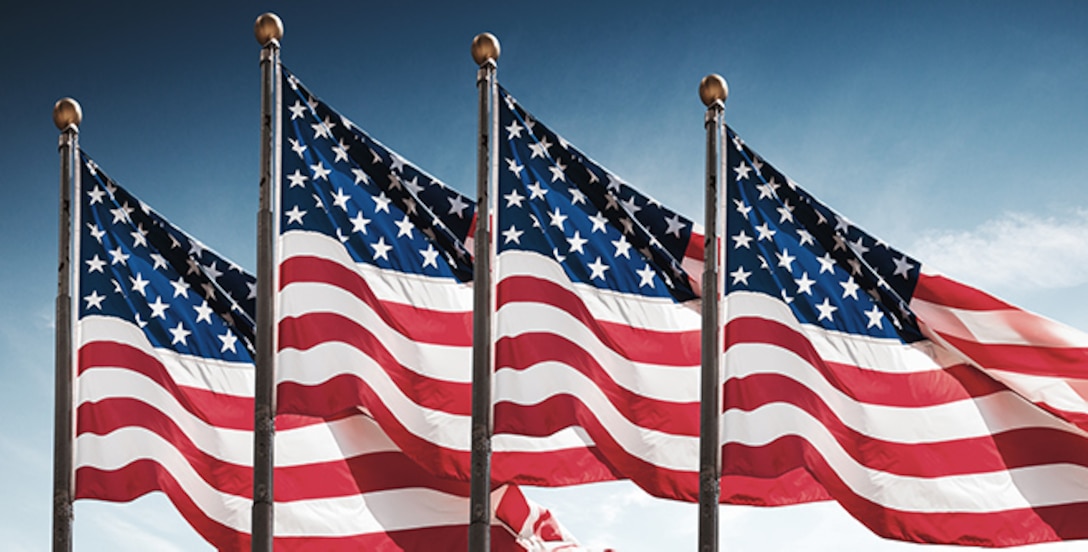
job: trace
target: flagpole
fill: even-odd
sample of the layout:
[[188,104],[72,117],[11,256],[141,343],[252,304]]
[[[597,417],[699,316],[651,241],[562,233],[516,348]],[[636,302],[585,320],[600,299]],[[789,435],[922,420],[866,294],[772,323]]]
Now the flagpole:
[[260,191],[258,221],[256,342],[255,375],[253,500],[251,526],[251,551],[271,552],[273,548],[274,526],[274,496],[273,492],[275,389],[275,311],[276,273],[275,240],[277,187],[281,181],[279,108],[281,99],[279,52],[284,29],[280,18],[271,12],[257,17],[254,30],[255,36],[262,48],[260,56],[261,76],[261,116]]
[[472,58],[478,64],[477,85],[479,94],[477,160],[477,210],[474,240],[474,286],[472,404],[469,552],[488,552],[490,548],[491,507],[490,502],[490,477],[492,418],[493,335],[491,326],[493,297],[491,273],[492,239],[490,224],[493,211],[491,204],[492,192],[497,176],[495,153],[498,121],[495,105],[497,90],[496,74],[500,48],[497,38],[489,33],[481,33],[474,38],[471,49]]
[[55,103],[53,114],[54,124],[61,133],[59,139],[60,172],[57,293],[55,307],[55,406],[53,496],[53,552],[70,552],[72,548],[72,533],[74,486],[73,446],[74,438],[74,405],[73,320],[72,278],[73,188],[78,201],[80,182],[78,136],[82,113],[79,103],[70,98],[64,98]]
[[720,318],[722,297],[721,267],[725,258],[720,259],[719,234],[721,207],[721,183],[724,172],[722,150],[725,128],[724,113],[728,90],[725,80],[719,75],[710,74],[700,82],[699,97],[707,108],[704,123],[706,133],[705,233],[702,290],[700,447],[699,496],[699,552],[714,552],[718,551],[718,506],[720,494],[721,460],[720,425],[721,407],[720,360],[723,353],[723,331]]

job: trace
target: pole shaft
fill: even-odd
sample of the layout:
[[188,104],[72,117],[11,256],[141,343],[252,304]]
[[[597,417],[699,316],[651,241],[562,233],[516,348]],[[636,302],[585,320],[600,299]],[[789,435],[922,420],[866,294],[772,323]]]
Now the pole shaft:
[[260,60],[261,70],[261,111],[260,198],[258,217],[258,244],[255,382],[253,498],[252,511],[252,532],[251,551],[256,552],[271,552],[273,548],[274,526],[274,496],[273,492],[275,391],[275,296],[276,288],[275,227],[276,187],[280,183],[279,120],[280,87],[279,44],[275,39],[262,48]]
[[490,226],[491,208],[491,190],[496,171],[492,170],[497,122],[497,112],[494,105],[496,86],[496,64],[490,59],[480,66],[477,78],[479,97],[477,167],[477,218],[474,239],[474,283],[472,413],[469,544],[469,552],[488,552],[490,548],[491,507],[490,502],[490,475],[492,419],[492,399],[491,395],[493,354],[492,328],[491,324],[493,299],[491,271],[492,239]]
[[61,133],[59,144],[60,170],[57,293],[55,307],[55,404],[53,498],[53,552],[68,552],[72,551],[72,536],[74,481],[73,451],[74,427],[73,389],[74,385],[72,275],[72,189],[78,201],[80,173],[78,169],[78,131],[75,126],[70,126]]
[[720,324],[721,286],[718,237],[719,233],[721,161],[724,120],[724,104],[719,101],[708,106],[705,120],[706,144],[705,223],[704,264],[702,283],[701,378],[699,502],[699,552],[714,552],[718,551],[718,505],[720,493],[721,459],[720,430],[721,403],[720,360],[722,353],[722,332]]

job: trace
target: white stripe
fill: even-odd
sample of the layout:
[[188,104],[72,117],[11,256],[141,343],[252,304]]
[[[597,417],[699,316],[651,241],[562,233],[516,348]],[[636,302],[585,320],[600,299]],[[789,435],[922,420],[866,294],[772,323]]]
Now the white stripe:
[[497,256],[496,265],[497,282],[512,276],[528,276],[549,281],[577,295],[594,319],[627,325],[632,327],[671,333],[698,332],[701,326],[700,302],[695,300],[680,304],[676,303],[670,298],[654,298],[599,289],[590,285],[572,283],[559,264],[553,259],[531,251],[506,251]]
[[982,513],[1041,506],[1081,503],[1088,494],[1088,468],[1066,464],[1053,464],[986,473],[948,476],[932,478],[903,476],[870,469],[856,462],[838,443],[825,426],[794,405],[775,402],[748,413],[732,409],[724,414],[723,435],[729,435],[729,441],[752,446],[763,446],[785,435],[798,435],[808,441],[855,494],[885,507],[911,512],[930,513],[971,512]]
[[[307,283],[286,285],[280,296],[281,306],[280,314],[284,317],[296,317],[311,313],[332,313],[341,315],[352,320],[375,335],[382,344],[402,366],[435,379],[456,382],[471,383],[471,346],[451,346],[422,343],[410,339],[386,323],[369,305],[342,289],[324,284]],[[299,373],[298,377],[313,381],[309,374],[305,374],[311,368],[324,367],[326,362],[336,363],[330,358]],[[282,381],[291,378],[282,370],[278,379]]]
[[789,307],[777,298],[754,292],[732,292],[725,299],[723,309],[727,322],[742,317],[756,317],[781,323],[802,334],[810,342],[821,358],[828,362],[853,365],[869,370],[886,373],[901,374],[935,371],[964,362],[959,357],[927,341],[905,344],[896,339],[871,337],[830,330],[817,326],[798,322]]
[[1088,401],[1069,385],[1069,380],[1046,376],[1036,376],[1000,370],[989,369],[985,372],[992,376],[1032,401],[1038,403],[1044,404],[1062,411],[1071,412],[1088,413]]
[[147,338],[143,331],[130,322],[111,316],[84,316],[79,323],[81,338],[80,346],[96,342],[114,342],[130,346],[158,359],[174,382],[183,387],[196,388],[239,397],[253,397],[255,376],[252,363],[230,362],[182,354],[169,349],[155,348]]
[[[496,329],[497,337],[514,337],[530,333],[548,333],[565,338],[573,343],[571,349],[581,349],[598,362],[604,372],[623,388],[647,397],[664,401],[683,402],[699,400],[699,364],[688,366],[665,366],[628,360],[607,346],[581,321],[561,309],[546,304],[534,303],[514,303],[505,305],[498,310]],[[497,364],[495,369],[508,368],[509,365]]]
[[286,232],[281,238],[283,263],[293,257],[315,257],[332,261],[356,273],[366,282],[379,300],[421,305],[433,310],[456,312],[471,312],[473,296],[471,283],[461,283],[451,278],[426,276],[379,268],[369,264],[355,262],[347,252],[343,245],[333,238],[315,232],[301,231]]
[[911,308],[924,323],[937,331],[959,338],[986,344],[1028,345],[1034,347],[1071,347],[1088,348],[1088,334],[1041,316],[1017,309],[981,311],[953,308],[914,298],[910,304]]
[[806,361],[787,350],[771,345],[753,343],[735,346],[726,356],[730,377],[741,378],[756,374],[778,374],[794,380],[817,395],[845,425],[862,434],[875,439],[912,444],[982,437],[1013,429],[1043,427],[1061,430],[1088,437],[1087,433],[1046,413],[1011,391],[1003,391],[972,399],[966,399],[925,407],[904,407],[869,404],[856,401],[834,387]]

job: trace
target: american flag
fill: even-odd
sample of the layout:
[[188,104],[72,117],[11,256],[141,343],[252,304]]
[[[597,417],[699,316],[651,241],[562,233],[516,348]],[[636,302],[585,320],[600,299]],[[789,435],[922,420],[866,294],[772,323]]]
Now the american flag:
[[[497,281],[495,404],[495,435],[512,441],[533,439],[537,447],[522,465],[520,477],[567,483],[627,477],[654,495],[697,501],[699,420],[700,312],[695,275],[701,273],[703,236],[696,224],[642,193],[596,163],[525,111],[506,90],[499,90],[499,176],[496,267]],[[497,455],[507,451],[500,440],[494,446]]]
[[[254,277],[176,227],[107,177],[86,155],[81,162],[83,190],[78,190],[78,321],[75,334],[79,373],[76,381],[77,435],[75,444],[76,498],[127,502],[152,491],[163,491],[188,523],[219,550],[248,550],[252,484]],[[440,480],[411,462],[371,418],[356,410],[322,418],[283,414],[276,419],[275,528],[277,549],[361,550],[370,549],[436,550],[436,542],[453,551],[467,546],[468,486],[461,482]],[[493,542],[504,550],[541,549],[563,545],[569,538],[548,511],[528,501],[515,486],[496,488]]]
[[[283,68],[283,181],[280,187],[280,280],[278,298],[277,408],[280,413],[333,416],[364,411],[414,463],[448,485],[467,492],[471,414],[472,274],[471,256],[465,242],[475,225],[475,203],[405,160],[310,93],[295,75]],[[510,512],[529,511],[508,498],[504,504],[492,499],[503,522],[519,535],[519,546],[572,549],[577,546],[548,512],[539,506],[519,518]],[[495,492],[509,497],[522,496],[514,483],[496,477]],[[493,547],[508,549],[509,536],[493,540]]]
[[731,132],[728,153],[725,253],[725,397],[722,502],[771,506],[832,498],[879,536],[912,541],[999,546],[1088,537],[1088,417],[1088,335],[1020,309],[940,275],[837,214],[772,167]]

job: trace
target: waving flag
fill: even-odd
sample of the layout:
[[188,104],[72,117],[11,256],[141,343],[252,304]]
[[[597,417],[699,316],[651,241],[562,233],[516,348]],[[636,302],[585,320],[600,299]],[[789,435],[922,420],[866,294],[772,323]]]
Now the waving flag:
[[1088,418],[1088,335],[1019,309],[934,272],[833,212],[776,170],[731,134],[727,199],[725,407],[722,434],[724,446],[722,500],[729,503],[774,505],[832,498],[877,534],[903,540],[994,546],[1005,546],[1088,537]]
[[[620,477],[629,478],[655,495],[697,501],[700,313],[692,273],[700,273],[702,237],[694,223],[646,196],[588,158],[527,113],[507,92],[500,92],[500,158],[498,224],[495,405],[495,435],[537,439],[541,471],[531,474],[544,480],[576,481]],[[547,465],[548,457],[566,458],[564,463]],[[502,441],[494,445],[497,456],[503,452]]]
[[[125,502],[154,491],[163,491],[189,524],[219,550],[248,550],[252,483],[253,370],[252,351],[255,279],[173,225],[108,178],[89,158],[83,157],[79,221],[79,318],[75,340],[78,347],[76,469],[76,497]],[[354,409],[326,419],[287,415],[277,417],[275,485],[276,549],[358,550],[363,549],[435,550],[437,542],[450,551],[467,546],[468,484],[439,480],[410,461],[371,418]],[[496,489],[493,541],[504,550],[540,550],[569,542],[569,538],[548,511],[526,500],[515,486]]]

